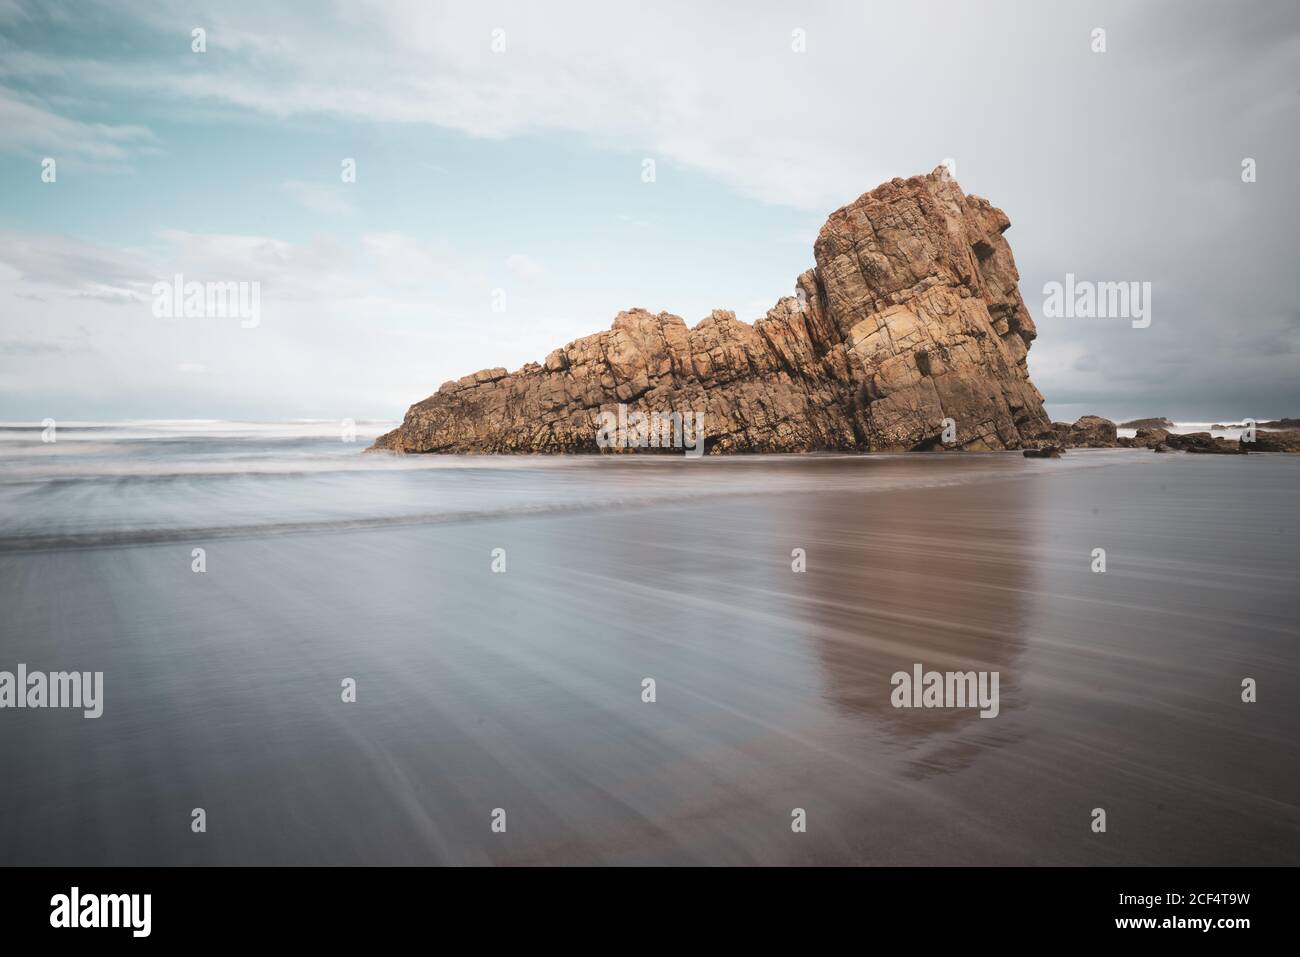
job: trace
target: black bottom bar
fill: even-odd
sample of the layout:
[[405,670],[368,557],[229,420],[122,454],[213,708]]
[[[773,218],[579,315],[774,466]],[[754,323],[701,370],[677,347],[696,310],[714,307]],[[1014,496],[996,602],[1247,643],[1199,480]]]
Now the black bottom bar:
[[[1001,869],[986,868],[758,869],[550,869],[544,874],[531,869],[283,868],[10,869],[0,870],[0,916],[6,942],[33,938],[93,945],[116,942],[231,943],[285,939],[299,944],[432,938],[433,933],[485,932],[484,943],[519,934],[539,943],[553,937],[654,942],[722,935],[732,942],[779,932],[847,932],[859,941],[910,940],[916,943],[1071,940],[1079,938],[1209,940],[1228,945],[1261,930],[1281,931],[1295,873],[1288,869],[1253,868]],[[117,923],[117,927],[71,927],[74,923]]]

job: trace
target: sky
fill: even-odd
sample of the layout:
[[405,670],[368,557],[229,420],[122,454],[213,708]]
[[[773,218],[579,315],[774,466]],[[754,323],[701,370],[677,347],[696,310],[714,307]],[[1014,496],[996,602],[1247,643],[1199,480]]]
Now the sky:
[[[1209,2],[696,3],[242,2],[0,0],[0,421],[148,418],[394,419],[445,381],[487,367],[515,368],[609,324],[621,309],[668,310],[693,325],[717,307],[756,320],[813,264],[812,242],[829,213],[882,182],[952,162],[960,185],[1006,210],[1024,298],[1040,329],[1028,365],[1053,417],[1166,415],[1182,421],[1300,416],[1300,272],[1295,242],[1300,203],[1294,172],[1300,138],[1300,4]],[[1151,323],[1045,316],[1043,287],[1069,274],[1081,280],[1151,282]],[[159,317],[153,284],[179,274],[192,281],[258,283],[260,319]]]

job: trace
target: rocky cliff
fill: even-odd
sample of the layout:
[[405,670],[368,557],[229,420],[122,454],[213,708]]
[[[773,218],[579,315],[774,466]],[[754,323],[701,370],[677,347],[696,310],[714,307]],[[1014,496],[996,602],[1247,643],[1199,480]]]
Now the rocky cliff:
[[[731,311],[716,310],[691,328],[678,316],[635,309],[618,314],[610,330],[579,339],[514,372],[490,368],[451,382],[409,409],[401,426],[377,439],[373,448],[405,452],[493,453],[597,451],[609,444],[601,423],[636,421],[637,415],[703,414],[704,447],[710,452],[794,452],[819,450],[1012,449],[1055,441],[1056,434],[1027,372],[1026,357],[1036,329],[1017,289],[1018,275],[1004,232],[1011,224],[1004,213],[977,196],[966,196],[942,166],[930,174],[887,182],[829,216],[814,245],[815,267],[797,277],[797,296],[783,298],[754,324],[738,321]],[[644,445],[644,427],[639,438],[618,434],[617,447]]]

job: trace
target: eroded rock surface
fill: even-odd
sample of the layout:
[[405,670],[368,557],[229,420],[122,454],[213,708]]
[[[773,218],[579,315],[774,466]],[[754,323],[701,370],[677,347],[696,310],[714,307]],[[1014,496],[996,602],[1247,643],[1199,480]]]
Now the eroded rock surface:
[[1052,427],[1061,445],[1067,448],[1113,448],[1118,446],[1117,427],[1113,421],[1098,416],[1086,415],[1081,417],[1073,423],[1053,423]]
[[731,311],[716,310],[691,328],[678,316],[635,309],[618,314],[610,330],[579,339],[512,373],[498,367],[443,384],[437,393],[411,406],[401,427],[378,438],[373,448],[405,452],[597,452],[601,413],[617,414],[619,404],[642,414],[704,413],[705,448],[711,452],[795,452],[820,450],[1011,449],[1058,443],[1039,394],[1027,375],[1026,354],[1037,332],[1018,291],[1018,273],[1003,233],[1010,224],[1004,213],[979,197],[965,195],[942,167],[927,175],[887,182],[829,216],[814,245],[815,267],[798,276],[796,296],[783,298],[754,324],[739,321]]

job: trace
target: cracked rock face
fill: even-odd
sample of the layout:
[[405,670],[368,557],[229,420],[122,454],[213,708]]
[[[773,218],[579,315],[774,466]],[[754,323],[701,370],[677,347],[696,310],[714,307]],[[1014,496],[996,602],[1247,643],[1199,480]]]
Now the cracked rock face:
[[691,328],[678,316],[635,309],[619,313],[609,331],[586,336],[511,374],[502,368],[484,370],[451,382],[409,409],[401,426],[377,439],[373,448],[404,452],[497,453],[601,451],[601,413],[658,415],[702,413],[707,452],[878,451],[950,448],[994,450],[1053,444],[1057,438],[1027,371],[1026,356],[1036,328],[1018,292],[1018,274],[1004,234],[1010,220],[984,199],[965,195],[942,166],[929,174],[883,184],[830,216],[814,244],[816,266],[797,277],[796,296],[783,298],[754,324],[738,321],[732,311],[716,310]]

